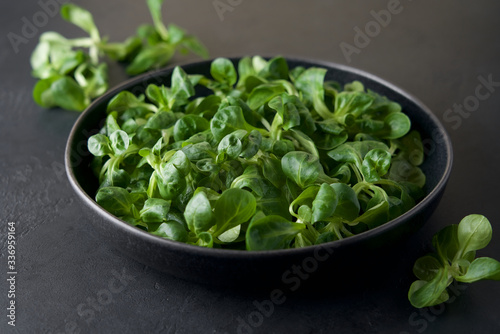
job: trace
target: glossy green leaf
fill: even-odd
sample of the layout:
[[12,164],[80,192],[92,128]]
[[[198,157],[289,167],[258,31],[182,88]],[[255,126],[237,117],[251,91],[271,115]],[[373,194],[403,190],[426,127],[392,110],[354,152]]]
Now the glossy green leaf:
[[188,76],[182,68],[176,65],[172,74],[171,81],[171,91],[173,96],[176,100],[185,101],[192,96],[196,94],[193,86]]
[[161,224],[155,231],[151,231],[152,234],[168,239],[181,242],[186,242],[188,239],[188,233],[182,224],[176,221],[168,221]]
[[248,105],[251,109],[256,110],[262,106],[269,102],[275,97],[280,95],[286,90],[282,85],[274,83],[269,83],[267,84],[263,84],[258,86],[253,89],[249,96],[247,101]]
[[102,157],[112,153],[111,144],[110,146],[111,143],[108,137],[102,134],[97,134],[92,136],[91,136],[88,141],[88,146],[89,152],[96,156]]
[[397,113],[392,113],[385,117],[384,122],[386,126],[386,133],[381,137],[387,139],[393,139],[400,138],[407,134],[410,130],[411,126],[411,122],[409,118],[404,114],[399,112]]
[[158,223],[163,222],[166,218],[170,208],[170,201],[166,201],[162,199],[154,198],[150,198],[145,201],[144,208],[140,211],[140,215],[142,220],[147,223],[153,223],[157,222]]
[[160,167],[160,171],[157,178],[158,185],[159,191],[162,197],[167,200],[172,200],[181,194],[186,187],[186,180],[182,174],[173,164],[169,163],[162,163]]
[[163,40],[167,40],[169,38],[169,34],[166,28],[163,23],[162,16],[162,12],[161,10],[164,0],[147,0],[147,4],[149,8],[155,27],[155,28],[158,33],[163,39]]
[[119,130],[115,130],[109,137],[111,144],[111,149],[112,147],[114,153],[118,155],[121,155],[126,152],[130,144],[130,140],[128,135],[125,131]]
[[200,116],[196,115],[186,115],[175,122],[174,131],[174,137],[175,141],[182,141],[187,139],[198,133],[206,130],[210,128],[210,123],[204,118]]
[[329,217],[335,212],[337,206],[338,200],[335,190],[329,184],[323,183],[320,188],[312,204],[312,223],[317,222]]
[[215,114],[210,123],[210,127],[213,135],[216,140],[219,141],[225,136],[237,130],[247,128],[247,124],[244,118],[241,107],[238,107],[231,106],[221,109]]
[[256,199],[250,192],[236,188],[234,188],[225,190],[215,204],[214,211],[217,223],[217,230],[219,235],[224,232],[236,226],[248,221],[252,217],[256,210]]
[[388,174],[388,178],[395,181],[400,182],[406,182],[414,184],[420,188],[424,186],[426,181],[426,177],[420,168],[413,165],[405,160],[398,159],[394,159],[391,166]]
[[492,228],[487,218],[481,215],[474,214],[466,216],[462,219],[458,226],[457,235],[460,249],[464,255],[465,254],[470,251],[480,250],[488,245],[492,237]]
[[239,237],[241,230],[241,225],[238,225],[228,230],[218,236],[218,239],[223,242],[226,243],[230,243],[234,241]]
[[374,99],[369,95],[365,93],[361,92],[342,92],[337,95],[335,99],[335,116],[339,119],[347,115],[351,115],[356,118],[360,116],[365,113],[372,104]]
[[231,159],[237,159],[240,154],[242,153],[243,149],[243,144],[242,140],[247,134],[247,130],[236,130],[230,134],[226,135],[220,142],[218,146],[218,153],[220,154],[224,153]]
[[189,229],[197,234],[201,232],[208,231],[215,223],[215,216],[212,211],[212,207],[206,194],[202,191],[195,194],[188,203],[184,212],[184,216],[188,225]]
[[415,263],[413,268],[413,272],[417,278],[425,281],[429,281],[433,280],[435,276],[439,274],[439,270],[443,268],[443,266],[438,259],[431,255],[427,255],[418,259]]
[[360,209],[360,205],[356,194],[352,188],[346,184],[342,183],[335,183],[330,185],[334,190],[338,199],[338,203],[334,212],[335,215],[343,218],[350,221],[354,219],[359,216]]
[[409,292],[408,297],[411,303],[414,307],[421,308],[436,305],[444,301],[441,297],[446,290],[448,283],[448,272],[447,268],[440,268],[434,278],[430,281],[415,281],[410,288]]
[[300,151],[288,152],[282,159],[281,166],[284,174],[302,188],[304,188],[315,183],[319,176],[324,173],[318,158],[308,153]]
[[268,216],[252,222],[249,226],[246,233],[246,246],[247,250],[254,251],[285,249],[290,247],[290,244],[293,239],[299,232],[305,228],[305,225],[291,222],[280,216]]
[[385,150],[379,149],[373,149],[366,154],[362,163],[361,171],[367,182],[376,182],[387,173],[391,164],[391,156],[389,152]]
[[74,79],[68,76],[58,77],[40,80],[34,88],[33,96],[36,102],[43,107],[49,108],[57,106],[67,110],[80,111],[84,110],[90,102],[86,96],[82,88],[76,83]]
[[456,280],[461,282],[470,283],[481,280],[493,280],[500,281],[500,262],[491,258],[486,257],[482,257],[474,260],[470,265],[467,270],[467,274],[460,276],[455,276]]
[[459,245],[457,233],[458,231],[458,225],[453,224],[448,226],[447,226],[434,235],[432,241],[433,245],[437,252],[443,264],[450,263],[453,261],[456,255],[459,250]]
[[159,111],[155,113],[149,118],[144,126],[147,129],[158,130],[162,130],[167,129],[176,124],[177,118],[173,112],[163,110],[159,110]]
[[90,12],[74,4],[69,3],[61,5],[61,16],[66,20],[76,25],[88,33],[93,39],[98,40],[100,39],[98,31],[96,27],[92,16]]
[[96,195],[96,202],[103,208],[107,211],[114,215],[118,217],[123,216],[130,214],[132,209],[131,207],[133,203],[129,192],[125,189],[118,187],[105,187],[99,189]]
[[219,82],[224,83],[231,86],[235,84],[237,80],[237,75],[236,70],[233,64],[229,59],[223,58],[216,58],[211,64],[210,72],[213,78]]
[[289,69],[287,61],[282,57],[275,57],[267,62],[266,66],[259,72],[259,76],[260,76],[268,80],[288,80],[289,76]]
[[305,70],[299,75],[295,81],[295,86],[303,93],[305,98],[309,103],[313,105],[315,111],[324,119],[328,119],[333,117],[333,113],[329,110],[324,101],[324,80],[326,73],[326,69],[313,67]]
[[172,45],[164,43],[160,43],[153,46],[149,46],[141,50],[131,63],[126,69],[127,74],[132,75],[137,75],[146,71],[161,67],[167,64],[175,53],[175,47]]

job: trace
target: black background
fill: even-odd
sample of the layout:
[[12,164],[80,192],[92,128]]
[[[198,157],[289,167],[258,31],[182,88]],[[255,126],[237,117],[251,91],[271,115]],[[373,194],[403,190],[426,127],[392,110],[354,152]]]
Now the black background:
[[[282,55],[337,62],[360,68],[385,78],[416,96],[428,106],[443,123],[451,136],[454,147],[454,167],[444,198],[427,225],[401,249],[394,260],[380,259],[379,270],[366,276],[366,285],[353,287],[331,286],[322,293],[308,291],[307,287],[286,294],[286,301],[258,320],[255,303],[268,299],[270,291],[256,291],[250,287],[237,291],[201,286],[173,278],[131,260],[91,234],[85,210],[69,186],[63,167],[63,157],[66,140],[78,113],[59,110],[43,110],[32,101],[31,91],[35,81],[30,75],[29,57],[42,31],[55,30],[68,37],[82,36],[81,32],[56,15],[50,18],[15,48],[7,37],[10,32],[23,37],[23,17],[31,22],[42,9],[37,1],[2,1],[0,5],[0,195],[1,248],[0,333],[237,333],[242,319],[255,325],[248,328],[254,333],[492,333],[500,330],[500,283],[480,282],[461,289],[452,302],[431,309],[415,310],[407,300],[407,290],[413,279],[411,268],[415,259],[429,250],[432,234],[470,213],[480,213],[489,218],[494,230],[493,241],[478,255],[500,258],[499,165],[500,86],[496,86],[491,94],[463,117],[447,110],[458,104],[473,101],[480,77],[500,83],[500,4],[496,1],[419,1],[401,0],[401,12],[391,16],[390,22],[347,58],[340,48],[341,42],[355,46],[355,26],[363,30],[374,18],[370,12],[386,9],[390,1],[220,0],[233,8],[219,16],[212,0],[168,0],[164,13],[165,21],[177,23],[199,37],[210,48],[211,56]],[[119,42],[135,32],[135,26],[151,21],[146,5],[138,0],[74,1],[91,11],[101,32]],[[7,242],[7,221],[16,223],[17,250],[16,327],[7,326]],[[114,271],[133,276],[122,291],[109,294]],[[120,65],[112,65],[111,84],[115,85],[126,78]],[[91,306],[92,301],[107,294],[113,296],[107,305]],[[196,56],[178,57],[176,63],[196,60]]]

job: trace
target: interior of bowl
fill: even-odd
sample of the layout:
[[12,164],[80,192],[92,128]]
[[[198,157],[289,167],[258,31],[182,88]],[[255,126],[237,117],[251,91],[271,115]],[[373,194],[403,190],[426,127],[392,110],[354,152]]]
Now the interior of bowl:
[[[452,152],[450,140],[439,120],[420,102],[415,98],[384,80],[365,72],[345,66],[331,63],[305,60],[288,59],[289,68],[298,66],[311,67],[315,66],[328,68],[326,80],[334,80],[342,84],[357,80],[362,82],[366,88],[374,91],[402,105],[404,111],[412,121],[412,128],[417,130],[421,133],[424,146],[425,160],[421,167],[426,176],[427,180],[425,187],[426,197],[411,210],[399,217],[381,226],[346,239],[332,243],[347,244],[360,242],[364,239],[375,238],[396,226],[402,224],[424,207],[428,206],[434,201],[439,200],[450,173],[452,161]],[[92,103],[90,107],[82,113],[71,132],[66,151],[66,168],[71,183],[80,197],[90,204],[91,208],[115,223],[123,225],[129,231],[130,225],[112,216],[97,205],[93,200],[98,187],[98,181],[89,167],[92,157],[87,148],[87,141],[90,136],[98,132],[104,123],[106,116],[106,107],[110,99],[122,90],[128,90],[137,95],[143,93],[150,83],[170,85],[170,78],[173,68],[168,68],[160,71],[143,75],[126,82],[110,91]],[[208,249],[179,243],[153,236],[139,229],[134,228],[134,234],[140,238],[145,238],[164,245],[186,249],[190,249],[195,252],[213,252],[217,254],[221,252],[238,254],[243,252],[230,250]],[[210,77],[210,60],[181,66],[189,74],[202,74]],[[297,248],[283,251],[253,252],[260,253],[301,252]],[[201,96],[210,93],[203,89],[197,89],[197,94]],[[233,58],[233,62],[237,63],[239,58]],[[425,222],[420,222],[420,227]]]

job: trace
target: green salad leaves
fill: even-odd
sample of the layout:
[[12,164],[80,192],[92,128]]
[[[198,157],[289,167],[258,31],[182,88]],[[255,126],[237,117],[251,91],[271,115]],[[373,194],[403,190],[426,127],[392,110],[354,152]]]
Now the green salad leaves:
[[[91,167],[99,179],[100,186],[96,195],[96,202],[109,212],[133,225],[164,238],[206,247],[257,250],[269,250],[308,246],[345,238],[381,225],[409,210],[424,194],[425,176],[419,167],[424,157],[420,133],[411,130],[411,123],[398,104],[365,88],[362,83],[357,81],[343,85],[325,79],[327,71],[321,68],[289,68],[286,59],[279,57],[267,60],[257,56],[242,58],[236,66],[229,59],[219,58],[211,62],[210,77],[195,74],[189,75],[179,66],[173,70],[170,87],[150,84],[143,95],[138,96],[126,91],[119,92],[109,103],[104,128],[88,140],[88,149],[95,157]],[[198,88],[212,93],[203,95],[195,93]],[[167,33],[157,27],[160,37]]]
[[126,70],[129,75],[135,75],[167,65],[178,49],[184,53],[189,50],[205,58],[209,57],[205,47],[193,36],[189,35],[181,28],[171,23],[167,28],[162,22],[161,8],[164,0],[146,0],[153,19],[154,25],[143,25],[138,28],[137,34],[120,43],[109,43],[106,38],[102,37],[96,25],[90,12],[76,5],[68,3],[61,6],[61,16],[67,21],[82,29],[88,36],[80,38],[69,39],[56,32],[45,32],[40,37],[40,41],[31,56],[32,75],[40,80],[36,83],[33,92],[33,97],[36,103],[45,108],[59,107],[69,110],[81,111],[87,107],[93,99],[103,94],[108,88],[108,80],[107,63],[101,60],[102,56],[128,64]]
[[492,227],[488,220],[482,215],[473,214],[464,217],[458,225],[454,224],[446,227],[434,235],[432,242],[436,252],[420,258],[415,263],[413,271],[418,280],[411,285],[408,295],[409,300],[414,307],[421,308],[436,305],[446,301],[450,298],[446,289],[454,280],[459,282],[470,283],[482,280],[493,280],[500,281],[500,262],[488,257],[482,257],[476,258],[476,251],[485,248],[492,238]]

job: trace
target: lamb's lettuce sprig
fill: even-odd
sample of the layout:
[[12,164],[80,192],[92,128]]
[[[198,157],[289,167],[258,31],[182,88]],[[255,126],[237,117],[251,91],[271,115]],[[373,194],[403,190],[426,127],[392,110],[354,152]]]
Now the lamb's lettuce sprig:
[[408,293],[409,300],[414,307],[421,308],[435,305],[445,302],[450,298],[446,288],[455,280],[459,282],[470,283],[482,280],[493,280],[500,281],[500,261],[487,257],[476,258],[476,251],[485,248],[492,239],[492,226],[486,217],[476,214],[472,214],[463,218],[458,225],[454,224],[444,228],[434,235],[432,242],[435,249],[435,252],[420,258],[416,261],[412,271],[419,280],[413,282]]
[[89,36],[69,39],[56,32],[46,32],[41,35],[39,43],[33,52],[31,57],[32,75],[39,80],[36,84],[33,91],[33,97],[36,103],[45,108],[58,107],[69,110],[81,111],[87,107],[93,99],[103,94],[107,91],[109,83],[107,66],[104,57],[118,61],[128,63],[127,70],[128,75],[135,75],[164,66],[168,63],[178,50],[185,54],[189,49],[201,57],[208,58],[208,53],[205,47],[193,36],[188,34],[181,28],[172,24],[167,27],[163,24],[161,12],[162,5],[164,0],[146,0],[155,25],[143,25],[138,30],[137,35],[130,37],[123,42],[115,43],[108,42],[107,38],[103,37],[97,27],[90,12],[76,5],[70,3],[62,5],[60,11],[62,18],[82,29]]

